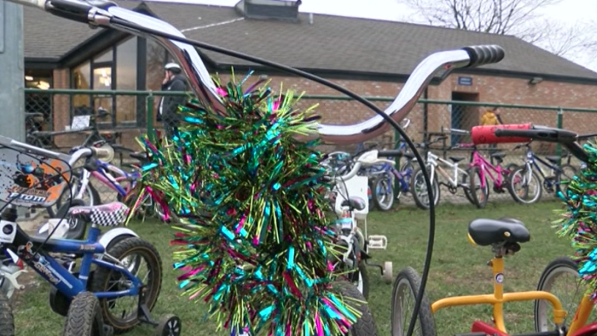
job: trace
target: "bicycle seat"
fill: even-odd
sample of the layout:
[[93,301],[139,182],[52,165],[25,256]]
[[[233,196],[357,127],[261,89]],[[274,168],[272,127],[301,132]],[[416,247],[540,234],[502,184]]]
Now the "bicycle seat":
[[142,152],[140,153],[130,153],[129,156],[140,161],[148,161],[149,159],[147,154]]
[[455,163],[457,163],[465,159],[465,157],[456,157],[450,156],[449,159],[453,161]]
[[507,154],[504,152],[495,152],[497,153],[492,153],[490,156],[494,158],[500,159],[504,158]]
[[474,219],[469,225],[468,230],[469,236],[478,246],[486,246],[494,244],[506,242],[513,243],[522,243],[530,241],[530,233],[523,223],[515,219],[507,218],[495,219]]
[[555,164],[559,163],[558,162],[561,158],[558,156],[546,156],[546,159],[552,163]]
[[93,206],[79,206],[71,207],[68,211],[69,215],[82,218],[85,222],[100,226],[116,226],[122,224],[125,220],[128,213],[129,209],[126,205],[120,202],[114,202]]
[[358,197],[349,197],[349,199],[348,200],[344,200],[341,204],[342,207],[347,206],[355,210],[361,211],[365,209],[365,202],[362,198]]

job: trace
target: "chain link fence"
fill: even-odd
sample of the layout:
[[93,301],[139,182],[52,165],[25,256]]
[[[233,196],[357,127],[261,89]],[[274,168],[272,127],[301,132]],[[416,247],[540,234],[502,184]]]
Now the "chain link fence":
[[[42,147],[65,152],[76,146],[87,145],[99,140],[106,140],[115,147],[116,157],[113,163],[124,167],[129,161],[128,153],[139,149],[135,139],[139,135],[155,129],[164,132],[164,123],[177,122],[158,114],[163,97],[169,97],[161,110],[168,112],[168,102],[175,102],[184,97],[189,98],[190,94],[162,92],[71,90],[48,90],[26,89],[26,126],[27,142]],[[487,110],[495,109],[503,123],[525,123],[566,128],[582,133],[589,133],[597,128],[594,116],[597,110],[577,109],[537,106],[495,104],[470,101],[442,101],[420,100],[408,115],[410,123],[405,130],[409,137],[418,143],[445,138],[429,147],[433,153],[449,161],[451,157],[464,157],[459,167],[465,167],[470,160],[472,149],[458,147],[471,141],[470,136],[453,130],[469,131],[473,126],[480,125]],[[306,95],[297,103],[297,108],[305,109],[317,104],[316,110],[322,117],[323,124],[347,125],[366,120],[376,114],[359,103],[344,97]],[[380,148],[397,148],[401,138],[390,129],[382,135],[363,144],[343,145],[324,143],[320,149],[325,152],[341,150],[351,153],[375,143]],[[524,163],[525,149],[512,150],[516,144],[499,144],[493,149],[487,145],[479,146],[478,151],[488,159],[490,152],[506,152],[502,166]],[[556,144],[534,143],[530,145],[535,154],[542,156],[561,155],[561,150]],[[458,203],[467,202],[461,189],[452,195],[449,188],[442,186],[442,202]],[[94,186],[100,195],[102,203],[116,200],[116,192],[94,180]],[[366,97],[369,101],[384,111],[394,98],[378,97]],[[498,193],[490,191],[490,201],[512,199],[508,193]],[[406,194],[400,201],[407,204],[412,203],[412,198]],[[574,158],[564,158],[577,168],[579,164]],[[543,191],[543,198],[554,197]]]

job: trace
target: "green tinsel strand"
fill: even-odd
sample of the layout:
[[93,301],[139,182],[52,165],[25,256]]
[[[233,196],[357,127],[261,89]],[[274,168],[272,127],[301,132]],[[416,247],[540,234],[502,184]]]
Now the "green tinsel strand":
[[565,195],[561,194],[559,196],[564,202],[566,210],[560,212],[561,218],[555,222],[558,236],[570,238],[572,247],[576,250],[574,258],[577,262],[582,284],[587,287],[587,293],[593,301],[597,303],[597,147],[592,142],[583,146],[589,157],[585,167],[575,176],[570,181],[566,181],[567,190]]
[[183,123],[176,136],[163,142],[151,143],[147,137],[139,141],[154,160],[143,176],[141,185],[165,196],[161,199],[181,221],[175,244],[185,246],[174,254],[174,267],[185,272],[179,279],[181,288],[193,299],[204,299],[210,306],[209,312],[221,327],[249,328],[252,334],[339,335],[360,316],[350,304],[349,298],[338,298],[330,286],[337,276],[328,260],[338,253],[339,247],[334,244],[333,222],[322,211],[328,207],[324,194],[329,186],[321,182],[325,169],[318,164],[323,155],[315,149],[319,141],[301,142],[295,137],[316,132],[318,117],[313,115],[312,108],[302,111],[295,107],[298,100],[291,92],[274,99],[270,87],[253,85],[246,93],[243,88],[246,78],[238,84],[233,81],[225,85],[218,84],[226,112],[219,115],[200,101],[194,100],[179,110]]

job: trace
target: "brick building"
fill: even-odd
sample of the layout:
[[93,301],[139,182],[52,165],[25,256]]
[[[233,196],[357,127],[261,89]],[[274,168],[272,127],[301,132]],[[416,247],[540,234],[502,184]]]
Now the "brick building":
[[[506,57],[501,63],[468,70],[458,70],[445,78],[435,77],[423,98],[448,101],[456,100],[585,108],[597,108],[597,74],[580,66],[512,36],[503,36],[404,23],[303,13],[299,13],[294,2],[283,6],[267,5],[271,0],[243,0],[235,7],[132,1],[116,1],[121,6],[162,18],[182,30],[187,37],[300,68],[329,79],[363,96],[395,96],[415,65],[426,56],[437,51],[481,44],[498,44],[506,50]],[[43,12],[24,7],[26,86],[39,88],[143,91],[159,89],[163,74],[162,66],[170,60],[165,50],[154,42],[119,32],[101,29],[92,30],[86,25],[50,16]],[[71,122],[73,116],[103,106],[115,112],[115,120],[103,126],[110,128],[130,128],[133,135],[146,126],[146,101],[143,97],[84,95],[68,96],[27,95],[28,104],[39,111],[39,106],[46,106],[44,112],[52,121],[43,126],[47,129],[62,130]],[[232,65],[238,74],[251,69],[270,75],[276,89],[282,81],[285,88],[292,88],[314,95],[339,95],[329,89],[308,81],[266,69],[261,66],[201,49],[201,54],[212,73],[227,73]],[[477,107],[455,108],[453,103],[451,109],[417,108],[410,116],[414,124],[421,124],[426,117],[426,131],[433,132],[444,126],[468,128],[477,124],[481,112]],[[351,102],[340,102],[329,100],[317,100],[326,123],[346,124],[368,118],[372,113]],[[532,122],[555,125],[551,121],[546,122],[538,115],[529,116],[508,111],[503,115],[507,122]],[[580,123],[572,116],[566,119],[565,126],[592,128],[590,124]],[[385,107],[388,102],[378,102],[379,107]]]

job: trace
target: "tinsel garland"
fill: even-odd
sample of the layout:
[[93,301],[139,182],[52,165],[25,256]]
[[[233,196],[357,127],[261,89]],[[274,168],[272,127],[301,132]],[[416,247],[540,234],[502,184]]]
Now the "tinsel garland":
[[247,76],[237,84],[233,75],[231,83],[222,86],[218,80],[219,93],[226,106],[225,113],[219,114],[201,101],[194,100],[178,110],[183,122],[172,138],[152,142],[146,135],[138,139],[151,158],[151,162],[143,167],[144,173],[140,184],[154,195],[165,195],[161,202],[181,221],[173,244],[183,247],[174,253],[174,268],[185,272],[178,278],[180,286],[191,299],[202,299],[209,304],[209,315],[215,318],[221,327],[248,331],[252,334],[320,336],[344,334],[359,317],[359,312],[350,302],[351,298],[342,297],[331,287],[338,274],[330,261],[338,252],[334,243],[334,224],[323,211],[327,206],[325,195],[328,186],[323,181],[324,169],[318,164],[324,155],[315,150],[318,141],[302,142],[295,138],[314,133],[320,117],[313,114],[313,107],[303,111],[295,107],[300,98],[294,98],[292,91],[277,97],[262,79],[243,91]]
[[596,304],[597,302],[597,148],[594,144],[588,143],[583,146],[589,156],[588,163],[569,181],[561,181],[568,186],[565,194],[559,193],[559,198],[563,200],[566,206],[561,218],[555,222],[557,226],[559,235],[571,239],[572,246],[575,250],[574,258],[577,262],[582,284],[587,287],[587,293]]

